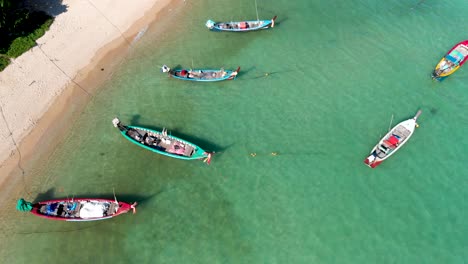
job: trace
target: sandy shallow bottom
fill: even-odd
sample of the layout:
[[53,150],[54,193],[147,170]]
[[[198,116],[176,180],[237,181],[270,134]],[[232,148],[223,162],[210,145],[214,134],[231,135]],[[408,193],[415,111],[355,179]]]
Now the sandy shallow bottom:
[[[46,159],[62,141],[64,137],[70,130],[77,117],[84,108],[92,99],[98,88],[113,75],[115,70],[125,59],[127,54],[132,48],[132,43],[136,42],[144,33],[150,23],[156,23],[159,18],[168,14],[170,9],[179,3],[168,0],[156,0],[143,17],[134,21],[127,31],[113,41],[98,49],[91,61],[87,66],[76,72],[76,76],[54,97],[53,101],[43,114],[22,138],[15,139],[10,136],[9,141],[12,149],[0,166],[0,201],[3,201],[12,194],[24,191],[24,185],[28,184],[28,178],[32,171],[40,167],[40,162]],[[27,108],[30,101],[16,101],[17,108]],[[25,122],[23,130],[27,130],[31,123]],[[46,105],[44,101],[36,101],[40,105]],[[8,130],[14,130],[7,125],[11,122],[5,122]],[[9,98],[2,97],[2,101]],[[3,120],[8,119],[3,116]],[[47,72],[41,74],[47,75]]]

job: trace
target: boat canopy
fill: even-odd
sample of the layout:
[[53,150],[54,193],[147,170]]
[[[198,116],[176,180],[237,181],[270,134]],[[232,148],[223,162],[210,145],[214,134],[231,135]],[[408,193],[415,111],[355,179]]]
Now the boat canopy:
[[457,64],[462,61],[463,61],[464,57],[464,55],[460,52],[456,50],[453,50],[451,53],[446,56],[447,60],[451,61],[452,62]]
[[452,54],[450,54],[446,56],[446,59],[453,63],[457,63],[459,60],[456,58],[452,56],[450,55]]
[[80,217],[83,218],[88,218],[103,217],[106,210],[105,205],[102,203],[92,202],[88,202],[84,204],[83,204],[80,210]]

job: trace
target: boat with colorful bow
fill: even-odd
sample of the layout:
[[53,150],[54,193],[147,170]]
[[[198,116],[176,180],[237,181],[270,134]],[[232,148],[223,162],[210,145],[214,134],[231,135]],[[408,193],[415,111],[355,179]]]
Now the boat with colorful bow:
[[163,65],[161,69],[162,72],[167,73],[172,77],[177,79],[189,81],[212,82],[216,81],[231,80],[235,79],[240,71],[240,67],[233,71],[231,70],[225,70],[224,68],[218,69],[200,69],[196,70],[188,69],[170,69],[167,65]]
[[436,80],[441,81],[459,69],[468,59],[468,39],[455,45],[440,61],[435,68],[432,74],[432,78]]
[[110,199],[82,198],[74,198],[68,199],[61,199],[44,201],[33,204],[22,199],[18,200],[17,209],[20,211],[30,212],[35,215],[46,219],[66,221],[92,221],[109,219],[128,212],[131,210],[136,213],[137,202],[131,204]]
[[202,159],[205,163],[210,164],[211,158],[213,153],[206,151],[194,144],[184,140],[168,134],[164,127],[162,131],[158,131],[147,128],[135,126],[124,126],[118,118],[114,118],[112,122],[115,127],[119,129],[121,133],[126,139],[135,144],[150,151],[170,157],[180,159],[189,160]]
[[216,22],[212,20],[208,20],[205,25],[208,28],[213,31],[218,31],[241,32],[256,31],[258,30],[272,28],[275,26],[275,21],[278,16],[274,16],[271,20],[257,20],[249,21],[227,22]]
[[364,161],[366,165],[372,168],[376,167],[392,155],[404,145],[412,135],[416,127],[418,126],[417,121],[418,118],[423,111],[419,110],[416,115],[412,118],[404,121],[398,124],[389,131],[379,142],[372,150],[370,154]]

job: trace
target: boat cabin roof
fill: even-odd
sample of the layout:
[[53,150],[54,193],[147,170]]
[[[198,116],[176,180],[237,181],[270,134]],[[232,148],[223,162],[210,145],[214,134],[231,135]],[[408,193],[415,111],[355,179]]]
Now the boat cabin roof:
[[464,56],[468,56],[468,46],[467,46],[463,44],[460,45],[454,50],[457,51],[463,55]]
[[448,54],[446,55],[446,59],[454,63],[458,63],[464,60],[464,58],[468,56],[468,47],[465,45],[462,44],[460,45]]

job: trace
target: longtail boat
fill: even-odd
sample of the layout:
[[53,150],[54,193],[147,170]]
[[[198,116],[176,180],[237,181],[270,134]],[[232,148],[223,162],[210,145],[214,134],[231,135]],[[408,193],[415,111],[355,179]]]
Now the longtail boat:
[[22,199],[18,200],[16,209],[20,211],[30,212],[35,215],[46,219],[66,221],[92,221],[108,219],[128,212],[132,209],[135,214],[137,202],[131,204],[123,202],[119,202],[115,199],[106,199],[84,198],[73,198],[69,199],[61,199],[44,201],[33,204]]
[[423,111],[419,110],[416,115],[412,118],[402,122],[398,124],[389,131],[379,142],[372,150],[370,154],[364,161],[366,165],[372,168],[376,167],[392,155],[405,144],[412,135],[415,129],[418,125],[417,123],[417,119],[422,112]]
[[194,144],[184,140],[168,134],[165,128],[161,131],[152,130],[152,129],[135,126],[124,126],[118,118],[114,118],[112,122],[115,127],[119,129],[121,133],[126,139],[135,144],[150,151],[170,157],[180,159],[189,160],[202,159],[205,163],[210,164],[211,158],[213,153],[206,151]]
[[162,72],[167,73],[172,77],[177,79],[189,81],[212,82],[216,81],[231,80],[235,79],[240,71],[240,67],[233,71],[231,70],[225,70],[224,68],[218,69],[200,69],[196,70],[188,69],[170,69],[167,65],[163,65],[161,69]]
[[208,20],[205,25],[208,28],[213,31],[219,31],[242,32],[254,31],[258,30],[272,28],[275,26],[275,21],[278,16],[274,16],[272,19],[268,20],[243,21],[233,22],[216,22],[212,20]]
[[449,51],[440,61],[436,66],[432,74],[432,78],[436,80],[441,81],[459,69],[468,59],[468,39],[457,44],[453,47]]

